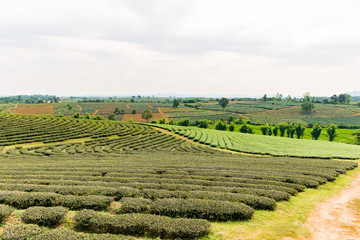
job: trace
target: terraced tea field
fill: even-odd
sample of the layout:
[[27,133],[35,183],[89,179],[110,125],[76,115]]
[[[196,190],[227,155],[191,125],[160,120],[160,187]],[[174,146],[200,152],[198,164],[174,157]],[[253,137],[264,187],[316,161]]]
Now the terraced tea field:
[[195,145],[171,135],[165,134],[148,126],[122,122],[106,121],[100,121],[69,118],[61,118],[49,116],[40,116],[0,114],[0,146],[3,146],[2,152],[6,154],[50,155],[84,153],[92,153],[90,154],[102,153],[121,154],[125,152],[142,151],[185,151],[196,153],[202,152],[213,153],[218,151],[199,145]]
[[340,143],[321,141],[317,141],[306,139],[296,139],[261,135],[247,134],[237,132],[221,131],[209,129],[203,129],[195,127],[184,127],[180,126],[156,124],[155,126],[168,130],[174,133],[185,137],[199,143],[223,149],[247,153],[252,153],[276,156],[308,157],[317,158],[331,158],[354,159],[360,158],[360,146]]
[[[141,237],[151,238],[192,239],[218,235],[213,226],[221,222],[237,222],[251,219],[257,211],[273,212],[279,203],[289,200],[309,188],[316,188],[357,167],[357,162],[302,158],[268,157],[234,154],[177,137],[172,134],[167,134],[151,126],[112,121],[76,119],[63,117],[0,114],[0,144],[3,148],[0,158],[0,232],[2,239],[135,239]],[[177,128],[172,131],[183,131],[182,135],[192,139],[196,138],[198,132],[190,128]],[[186,129],[190,129],[193,136],[189,136]]]

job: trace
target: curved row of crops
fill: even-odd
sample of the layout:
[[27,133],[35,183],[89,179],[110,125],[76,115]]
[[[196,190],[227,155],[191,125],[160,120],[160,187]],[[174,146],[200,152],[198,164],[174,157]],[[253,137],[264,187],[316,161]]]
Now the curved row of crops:
[[[21,210],[37,206],[49,207],[48,211],[62,207],[72,210],[79,211],[73,220],[75,224],[84,230],[102,233],[163,236],[172,238],[181,237],[198,237],[208,233],[210,224],[203,220],[218,221],[237,221],[251,218],[255,210],[275,210],[277,202],[286,200],[307,188],[314,188],[329,181],[333,181],[337,176],[358,165],[353,162],[347,162],[311,159],[271,158],[231,155],[197,155],[186,153],[162,153],[133,154],[99,157],[95,155],[61,155],[50,158],[21,155],[17,157],[8,156],[0,161],[0,204],[5,204]],[[29,212],[36,216],[26,216],[36,225],[37,214],[45,214],[46,210],[36,209]],[[134,221],[134,218],[139,219],[128,226],[124,221]],[[173,230],[180,224],[184,230]],[[111,212],[112,214],[99,213],[98,210]],[[92,209],[96,211],[80,211],[84,209]],[[198,223],[196,219],[204,219]],[[190,222],[186,220],[196,218]],[[56,211],[65,212],[61,209]]]
[[340,143],[302,139],[283,138],[270,136],[258,135],[241,133],[237,132],[221,131],[209,129],[205,129],[194,127],[187,127],[171,125],[158,124],[154,124],[155,126],[185,137],[199,143],[211,146],[240,152],[278,156],[302,157],[317,158],[331,158],[352,159],[356,159],[360,158],[360,146]]
[[[86,154],[90,153],[92,154],[105,153],[118,154],[136,151],[176,151],[198,153],[214,153],[218,151],[199,145],[195,145],[177,137],[160,132],[151,127],[143,125],[122,122],[106,121],[98,121],[63,117],[19,115],[11,114],[0,114],[0,146],[7,146],[16,145],[13,147],[6,147],[3,152],[10,154],[44,155],[73,154],[79,153]],[[42,142],[30,147],[21,145],[21,144],[33,143]],[[60,141],[66,141],[68,140],[74,140],[67,143],[57,143]],[[80,139],[77,143],[75,139]]]

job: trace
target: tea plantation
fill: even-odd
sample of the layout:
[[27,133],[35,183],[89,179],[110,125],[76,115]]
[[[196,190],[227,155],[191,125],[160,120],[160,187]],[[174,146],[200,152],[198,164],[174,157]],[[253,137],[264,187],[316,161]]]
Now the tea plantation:
[[328,158],[351,159],[356,159],[360,158],[360,146],[356,145],[322,141],[318,141],[306,139],[298,139],[269,136],[248,134],[237,132],[221,131],[209,129],[203,129],[195,127],[187,127],[159,124],[154,124],[154,126],[168,130],[174,133],[185,137],[199,143],[223,149],[247,153],[252,153],[276,156],[305,157],[314,158]]
[[357,162],[318,159],[262,156],[233,154],[204,145],[196,144],[158,130],[149,125],[140,125],[121,122],[101,121],[54,117],[50,116],[33,116],[2,114],[0,118],[0,143],[3,148],[0,157],[0,231],[1,239],[135,239],[140,237],[155,238],[184,238],[189,239],[200,238],[213,232],[211,225],[216,222],[241,221],[251,219],[255,211],[275,211],[278,202],[288,200],[308,188],[314,188],[329,181],[335,180],[337,176],[357,167]]

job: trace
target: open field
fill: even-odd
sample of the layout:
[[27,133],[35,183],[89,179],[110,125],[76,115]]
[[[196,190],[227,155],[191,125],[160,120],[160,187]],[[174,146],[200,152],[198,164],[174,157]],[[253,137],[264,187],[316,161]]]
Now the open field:
[[219,148],[248,153],[265,154],[276,156],[314,157],[319,158],[346,158],[355,159],[360,158],[360,146],[333,142],[317,141],[306,139],[298,139],[260,135],[240,133],[240,132],[219,131],[211,129],[203,129],[195,127],[187,127],[159,124],[154,125],[186,137],[200,143]]
[[13,109],[13,113],[20,114],[28,114],[32,115],[45,114],[53,114],[54,112],[53,107],[55,107],[51,104],[18,104],[14,110]]

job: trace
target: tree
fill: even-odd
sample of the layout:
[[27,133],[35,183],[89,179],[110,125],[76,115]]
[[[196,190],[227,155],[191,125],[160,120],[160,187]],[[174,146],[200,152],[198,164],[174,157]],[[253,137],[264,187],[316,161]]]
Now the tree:
[[119,108],[117,107],[116,107],[113,113],[117,115],[121,113]]
[[305,130],[305,127],[300,123],[298,123],[295,128],[295,133],[298,139],[302,138],[304,134]]
[[108,120],[115,120],[116,118],[115,114],[113,113],[112,113],[108,115]]
[[311,93],[307,92],[304,94],[303,95],[304,99],[303,97],[304,102],[310,102],[310,94]]
[[289,123],[287,126],[286,131],[287,129],[287,136],[291,138],[293,138],[293,137],[295,133],[295,129],[294,125]]
[[276,136],[278,135],[279,130],[279,126],[277,125],[275,125],[273,129],[273,135]]
[[145,119],[148,123],[148,120],[152,118],[153,117],[152,112],[150,109],[146,109],[142,114],[142,119]]
[[335,93],[332,97],[331,95],[330,102],[333,104],[337,104],[338,102],[338,97]]
[[216,130],[226,130],[227,128],[227,124],[226,123],[222,121],[218,121],[215,127]]
[[91,119],[91,115],[87,112],[86,111],[85,119]]
[[337,138],[338,134],[336,130],[337,130],[337,125],[333,124],[332,124],[326,129],[327,133],[328,137],[329,137],[329,141],[333,141],[335,138],[336,136]]
[[352,96],[348,94],[344,94],[345,96],[345,101],[348,105],[351,101],[352,99]]
[[235,130],[235,126],[234,123],[231,123],[229,127],[229,131],[233,132]]
[[280,136],[283,137],[284,137],[287,127],[285,123],[281,123],[277,126],[279,126]]
[[209,121],[207,120],[201,120],[199,124],[199,128],[208,128],[209,124]]
[[264,96],[260,99],[264,102],[266,102],[268,99],[266,94],[264,94]]
[[136,109],[133,109],[132,112],[132,114],[136,114]]
[[322,128],[319,123],[316,123],[314,126],[312,132],[311,130],[312,139],[313,139],[317,140],[321,134],[322,130]]
[[77,113],[76,113],[71,117],[79,119],[82,118],[82,117],[79,112]]
[[166,120],[163,116],[163,118],[159,120],[159,124],[166,124]]
[[223,99],[222,97],[219,101],[220,106],[223,108],[223,111],[227,105],[228,105],[229,101],[228,99],[223,97]]
[[346,102],[346,98],[345,94],[340,94],[338,98],[339,103],[345,103]]
[[357,130],[356,132],[351,135],[355,135],[354,136],[358,145],[360,145],[360,130]]
[[251,126],[245,123],[245,124],[240,127],[239,131],[243,133],[253,133],[253,130]]
[[177,125],[184,126],[189,126],[190,124],[190,119],[188,118],[183,118],[185,119],[180,119],[177,123]]
[[301,104],[301,110],[305,112],[311,112],[314,107],[314,103],[308,101]]
[[177,108],[179,106],[180,100],[176,99],[174,99],[173,102],[173,108]]
[[260,129],[263,135],[271,135],[272,133],[271,127],[267,124],[260,126]]

